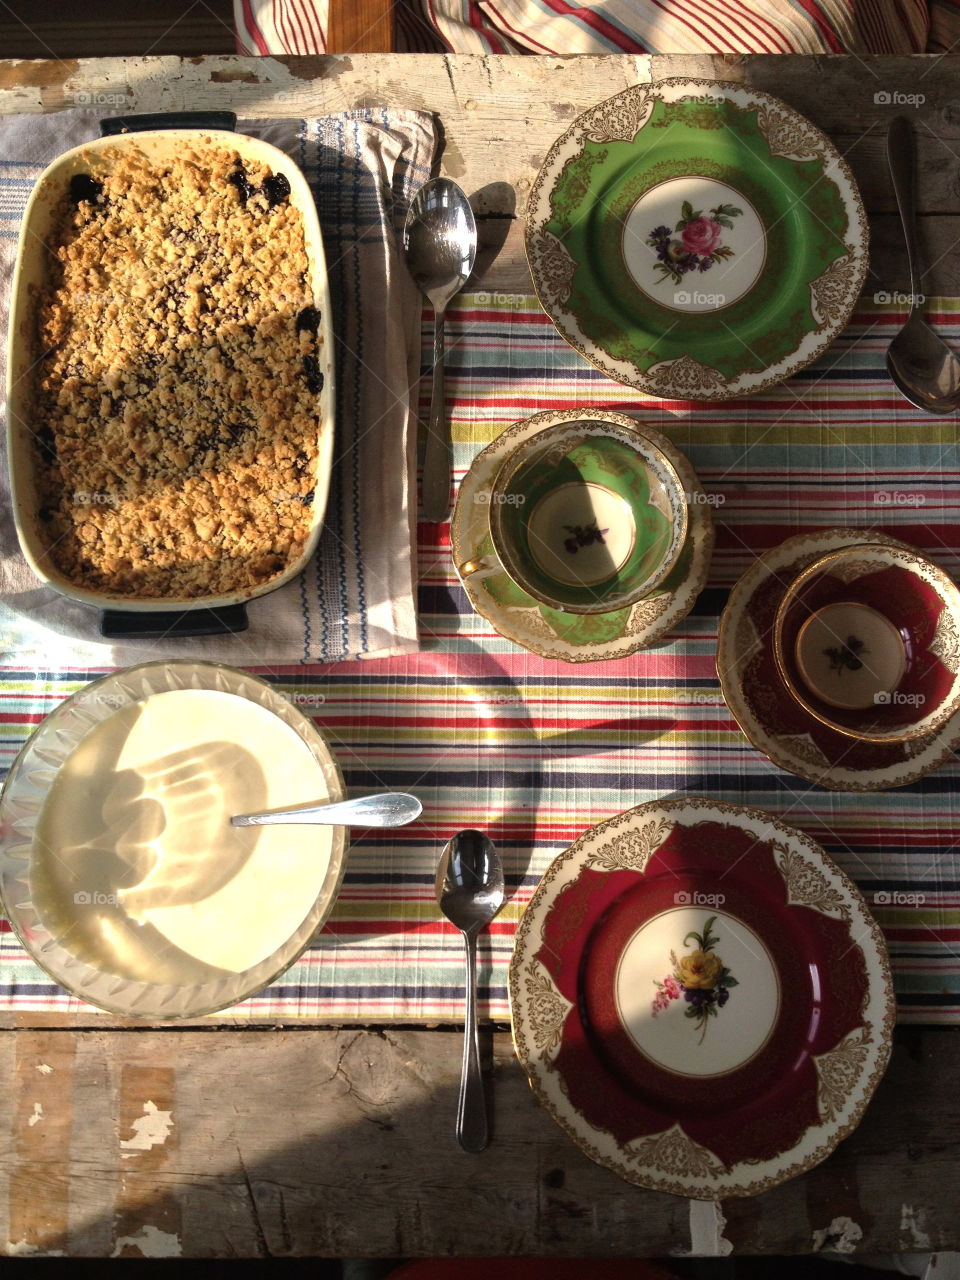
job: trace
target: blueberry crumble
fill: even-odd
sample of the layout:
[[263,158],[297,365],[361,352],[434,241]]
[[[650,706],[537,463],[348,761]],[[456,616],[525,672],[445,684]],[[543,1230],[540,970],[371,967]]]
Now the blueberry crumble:
[[109,152],[106,172],[75,174],[63,192],[50,238],[48,283],[37,298],[37,370],[32,415],[39,526],[55,567],[76,586],[139,598],[197,598],[242,592],[270,581],[301,555],[312,525],[323,357],[319,315],[312,302],[301,215],[291,202],[288,178],[220,147],[188,145],[170,162],[152,161],[138,151]]

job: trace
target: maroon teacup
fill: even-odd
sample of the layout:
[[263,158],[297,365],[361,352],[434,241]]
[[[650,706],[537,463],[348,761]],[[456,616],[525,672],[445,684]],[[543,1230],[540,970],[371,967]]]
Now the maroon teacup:
[[960,708],[960,591],[949,576],[917,552],[893,545],[852,545],[822,557],[802,571],[784,593],[774,621],[774,651],[779,673],[791,695],[817,720],[855,739],[894,743],[934,732]]

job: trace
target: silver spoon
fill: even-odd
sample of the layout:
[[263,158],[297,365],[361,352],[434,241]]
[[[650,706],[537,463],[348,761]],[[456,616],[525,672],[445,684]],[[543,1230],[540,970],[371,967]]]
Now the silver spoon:
[[497,848],[487,836],[477,830],[463,830],[448,841],[443,850],[436,877],[437,900],[443,913],[464,935],[466,954],[466,1018],[456,1132],[461,1147],[468,1152],[479,1152],[486,1147],[488,1139],[487,1115],[480,1066],[476,1006],[476,962],[477,936],[494,918],[503,904],[505,895],[504,876]]
[[445,178],[438,178],[427,182],[418,190],[411,203],[404,227],[403,240],[408,267],[415,282],[430,303],[435,313],[432,392],[422,479],[422,505],[425,518],[432,521],[444,520],[449,512],[451,492],[451,446],[449,429],[444,412],[444,316],[451,299],[462,289],[474,266],[477,244],[476,224],[468,199],[457,183]]
[[374,828],[398,827],[413,821],[422,812],[422,804],[414,795],[388,792],[349,799],[341,802],[302,805],[286,809],[231,816],[231,825],[243,827],[279,824],[352,825]]
[[921,276],[917,243],[915,209],[915,149],[913,132],[909,121],[900,115],[891,122],[887,136],[887,159],[904,233],[910,274],[911,308],[906,324],[889,346],[886,363],[891,379],[906,398],[917,407],[931,413],[942,415],[952,413],[960,404],[960,359],[926,322],[921,313]]

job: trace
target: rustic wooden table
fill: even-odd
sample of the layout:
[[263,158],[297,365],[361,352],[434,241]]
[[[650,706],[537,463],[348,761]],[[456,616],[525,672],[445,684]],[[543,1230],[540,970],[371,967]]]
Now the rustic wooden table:
[[[0,1022],[0,1061],[7,1087],[0,1091],[0,1163],[9,1191],[0,1198],[0,1238],[9,1254],[246,1257],[476,1255],[662,1256],[698,1250],[745,1253],[807,1253],[827,1248],[876,1252],[960,1248],[960,1127],[954,1030],[912,1027],[899,1030],[891,1066],[858,1130],[812,1172],[755,1199],[726,1201],[701,1219],[684,1200],[632,1187],[586,1159],[534,1102],[502,1028],[484,1035],[495,1130],[489,1149],[479,1157],[461,1154],[452,1135],[462,1038],[456,1029],[186,1028],[101,1027],[32,1015]],[[495,58],[368,55],[292,59],[162,58],[0,63],[0,112],[48,112],[79,105],[151,111],[216,106],[247,115],[312,115],[364,105],[392,104],[431,109],[443,124],[442,169],[471,193],[487,248],[477,286],[495,292],[531,292],[520,232],[526,195],[550,142],[584,108],[640,80],[674,75],[742,80],[782,97],[829,132],[853,166],[870,214],[873,249],[867,292],[906,290],[906,266],[884,161],[885,124],[899,110],[918,128],[921,235],[929,268],[927,293],[960,294],[957,216],[960,199],[960,57],[899,59],[732,57]]]

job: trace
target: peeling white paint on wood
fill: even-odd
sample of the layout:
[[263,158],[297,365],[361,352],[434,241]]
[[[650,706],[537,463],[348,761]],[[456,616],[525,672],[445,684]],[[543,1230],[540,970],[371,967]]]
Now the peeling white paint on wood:
[[157,1145],[161,1145],[166,1141],[173,1126],[172,1112],[159,1110],[153,1101],[148,1100],[144,1104],[144,1115],[133,1121],[134,1136],[128,1139],[121,1139],[120,1146],[126,1155],[135,1151],[148,1150]]
[[42,1104],[39,1102],[33,1102],[33,1114],[29,1117],[27,1122],[30,1127],[34,1126],[43,1118],[44,1114]]
[[138,1249],[142,1257],[175,1257],[182,1256],[182,1249],[179,1237],[172,1233],[165,1232],[150,1224],[144,1226],[136,1236],[126,1236],[118,1238],[111,1257],[120,1257],[125,1248],[132,1247]]
[[924,1252],[930,1250],[930,1238],[925,1229],[926,1211],[922,1206],[918,1208],[907,1204],[902,1204],[901,1209],[900,1231],[904,1250],[910,1251]]
[[923,1275],[923,1280],[960,1280],[960,1253],[951,1251],[952,1252],[941,1252],[933,1254]]
[[732,1252],[733,1244],[722,1235],[727,1220],[722,1212],[720,1203],[712,1201],[691,1200],[689,1213],[691,1241],[690,1256],[726,1256]]
[[66,1253],[62,1250],[55,1250],[47,1251],[41,1250],[39,1246],[22,1239],[15,1242],[7,1240],[3,1251],[5,1256],[38,1257],[65,1257]]
[[863,1236],[862,1228],[848,1217],[835,1217],[827,1228],[813,1231],[813,1252],[823,1251],[845,1254],[854,1253]]
[[37,1065],[37,1071],[42,1075],[47,1076],[53,1073],[53,1068],[44,1062]]

